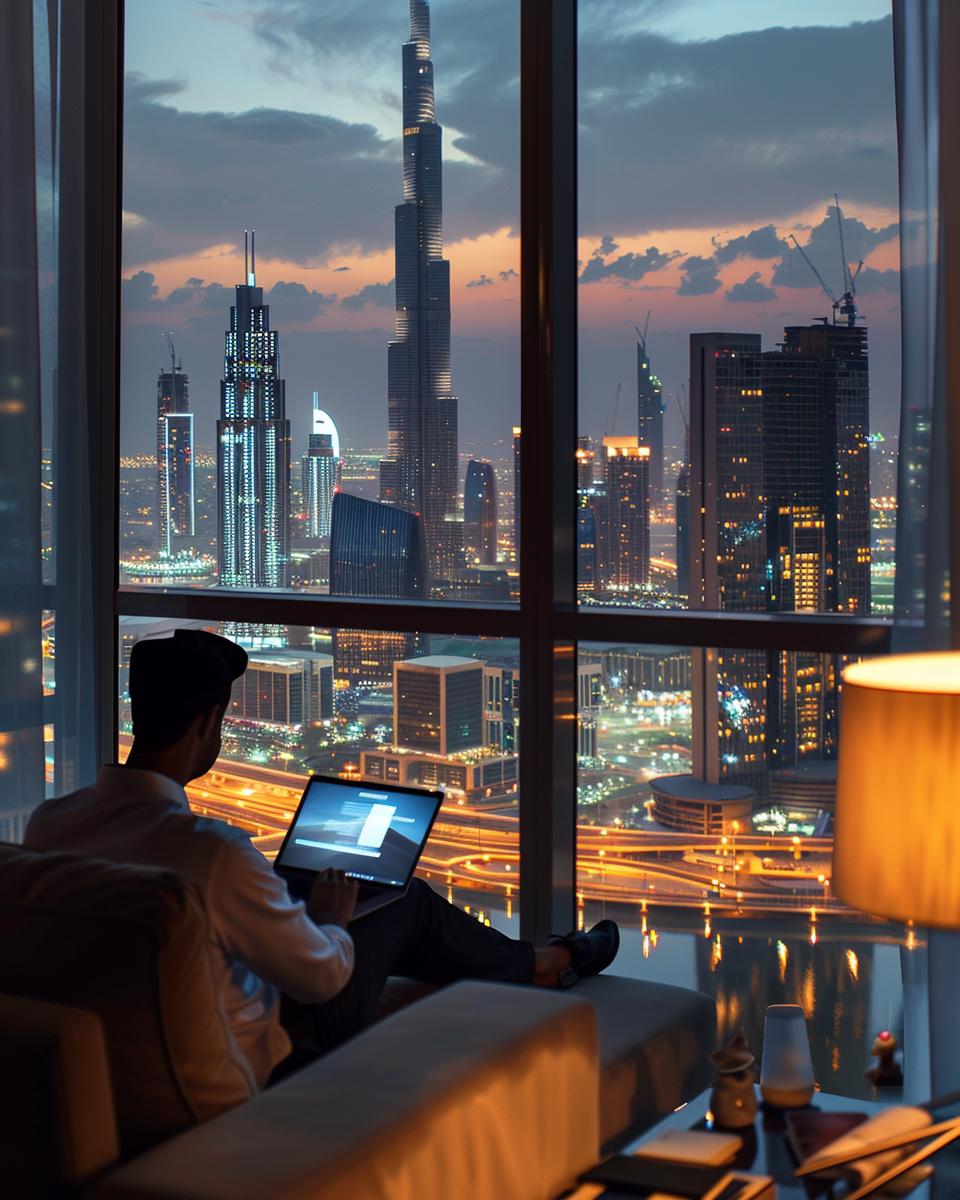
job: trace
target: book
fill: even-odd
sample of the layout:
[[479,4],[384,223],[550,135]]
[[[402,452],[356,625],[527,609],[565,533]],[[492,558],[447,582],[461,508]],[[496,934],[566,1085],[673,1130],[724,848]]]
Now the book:
[[803,1110],[786,1114],[787,1138],[799,1164],[819,1153],[826,1147],[868,1120],[865,1112],[826,1112],[819,1110]]
[[593,1192],[595,1196],[637,1196],[660,1200],[775,1200],[775,1183],[773,1177],[726,1170],[721,1167],[693,1166],[631,1155],[615,1155],[578,1177],[581,1185],[601,1185],[606,1191]]
[[743,1144],[742,1138],[736,1134],[695,1130],[681,1130],[669,1129],[640,1146],[635,1152],[636,1156],[704,1166],[722,1166],[731,1164]]

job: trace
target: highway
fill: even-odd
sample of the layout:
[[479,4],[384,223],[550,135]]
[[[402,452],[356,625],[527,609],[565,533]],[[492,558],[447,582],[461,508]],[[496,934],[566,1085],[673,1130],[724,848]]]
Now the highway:
[[[577,828],[579,902],[602,901],[639,905],[643,912],[655,905],[698,909],[707,914],[726,915],[794,912],[817,916],[848,911],[829,894],[830,840],[806,838],[795,845],[786,837],[742,835],[723,844],[717,837],[580,824]],[[460,804],[444,804],[421,861],[419,874],[448,887],[492,893],[509,902],[516,898],[519,879],[519,817]],[[308,777],[222,759],[212,771],[186,788],[193,810],[246,829],[267,858],[275,857]],[[757,872],[760,859],[767,859],[766,869]]]

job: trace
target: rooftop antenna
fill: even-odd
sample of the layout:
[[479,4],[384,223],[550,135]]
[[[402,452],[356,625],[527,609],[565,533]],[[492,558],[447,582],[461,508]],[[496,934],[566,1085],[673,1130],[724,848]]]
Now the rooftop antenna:
[[648,310],[646,319],[644,332],[641,334],[639,328],[636,324],[635,329],[640,340],[644,354],[646,355],[647,351],[646,347],[647,333],[649,328],[649,324],[651,312]]
[[614,436],[620,396],[622,387],[622,383],[618,383],[618,385],[614,399],[610,421],[610,428],[606,436]]
[[248,232],[245,228],[244,235],[244,278],[249,282],[249,269]]
[[[169,346],[171,355],[171,376],[176,372],[176,366],[175,349],[171,333],[164,333],[162,336],[164,337]],[[171,387],[173,386],[171,382]]]
[[255,246],[255,230],[252,230],[250,244],[251,249],[250,270],[248,277],[248,286],[256,286]]

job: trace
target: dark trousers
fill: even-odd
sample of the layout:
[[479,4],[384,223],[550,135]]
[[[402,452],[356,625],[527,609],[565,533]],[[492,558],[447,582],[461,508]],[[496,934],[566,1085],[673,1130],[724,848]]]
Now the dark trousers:
[[536,956],[532,944],[514,940],[481,923],[441,897],[424,881],[416,877],[403,897],[351,924],[350,931],[355,947],[355,966],[349,982],[337,996],[321,1004],[300,1004],[283,994],[281,1001],[281,1021],[294,1047],[290,1056],[275,1069],[270,1082],[282,1078],[361,1032],[369,1023],[389,975],[401,975],[429,984],[444,985],[463,979],[532,984]]

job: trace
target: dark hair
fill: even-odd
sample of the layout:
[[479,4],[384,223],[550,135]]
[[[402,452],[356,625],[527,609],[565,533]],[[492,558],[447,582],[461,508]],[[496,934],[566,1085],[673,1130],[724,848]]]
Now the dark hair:
[[178,629],[172,637],[141,640],[132,649],[130,663],[130,691],[134,738],[144,748],[150,750],[165,749],[179,741],[198,717],[216,707],[225,709],[230,701],[232,682],[243,674],[247,664],[246,652],[231,641],[203,630]]

